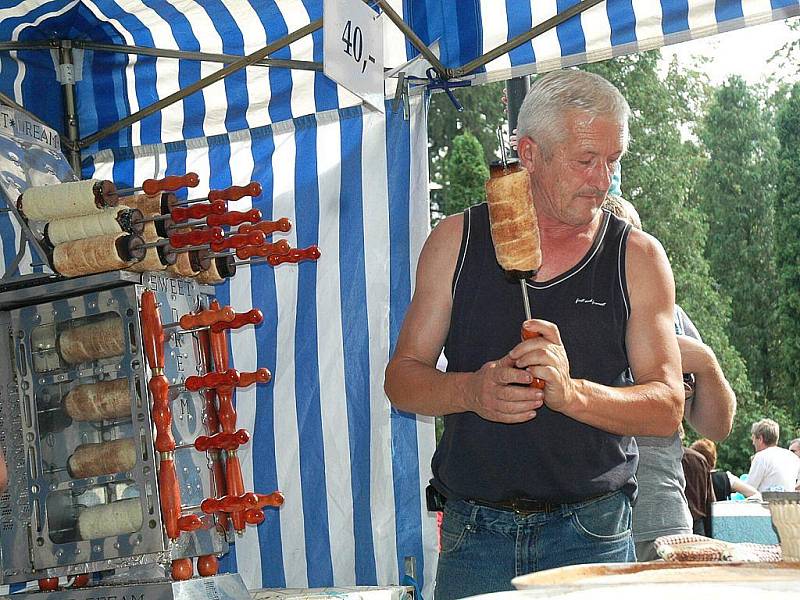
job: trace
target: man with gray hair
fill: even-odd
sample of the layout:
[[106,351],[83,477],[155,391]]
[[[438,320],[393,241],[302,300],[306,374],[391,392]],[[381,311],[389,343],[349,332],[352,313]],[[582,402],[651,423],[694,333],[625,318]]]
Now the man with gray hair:
[[800,458],[788,450],[777,446],[779,438],[779,424],[771,419],[765,418],[753,424],[751,430],[753,447],[757,450],[748,474],[747,483],[755,488],[760,492],[767,491],[794,491],[800,474]]
[[800,458],[800,438],[796,438],[792,440],[788,445],[788,449]]
[[[676,431],[684,410],[680,355],[673,327],[674,281],[666,254],[656,239],[601,209],[614,172],[628,145],[628,104],[616,88],[599,75],[567,69],[536,78],[520,111],[518,153],[529,179],[538,222],[543,265],[525,286],[535,318],[525,322],[519,282],[508,278],[496,260],[485,202],[442,220],[428,238],[419,260],[414,295],[386,372],[385,389],[394,406],[407,412],[444,417],[444,433],[432,462],[431,510],[444,506],[435,596],[445,600],[510,589],[513,576],[572,564],[635,560],[631,532],[631,504],[636,492],[637,449],[631,435],[668,435]],[[630,367],[636,384],[626,387],[612,387],[618,375]],[[434,368],[443,347],[448,363],[446,374]],[[544,381],[544,388],[530,387],[534,377]]]

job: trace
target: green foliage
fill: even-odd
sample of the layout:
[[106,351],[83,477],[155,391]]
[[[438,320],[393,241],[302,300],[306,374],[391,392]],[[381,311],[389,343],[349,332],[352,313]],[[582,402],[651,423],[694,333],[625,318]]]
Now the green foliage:
[[457,136],[468,131],[476,138],[483,149],[484,161],[487,164],[497,158],[498,144],[496,130],[506,121],[506,114],[502,99],[504,84],[501,82],[473,87],[459,88],[453,92],[464,106],[464,112],[458,112],[445,93],[432,94],[428,113],[429,157],[430,178],[434,185],[442,185],[441,191],[434,189],[432,193],[433,213],[453,214],[444,210],[446,187],[445,163]]
[[443,190],[444,205],[441,211],[446,215],[459,213],[469,206],[485,200],[485,183],[489,176],[489,170],[484,158],[484,151],[478,139],[468,131],[455,137],[450,151],[445,158],[443,168],[445,186]]
[[751,88],[737,75],[714,91],[707,113],[698,132],[708,157],[701,169],[697,189],[698,202],[710,220],[706,254],[712,268],[712,275],[732,301],[732,316],[727,327],[732,342],[746,360],[750,380],[761,397],[771,396],[774,362],[773,354],[775,297],[772,287],[775,277],[773,244],[774,218],[775,161],[777,142],[772,123],[761,100],[765,94]]
[[777,129],[780,145],[778,156],[778,166],[775,245],[777,270],[779,275],[778,316],[780,372],[779,392],[787,405],[794,407],[794,418],[800,417],[797,388],[800,383],[800,318],[800,220],[800,84],[795,84],[778,114]]

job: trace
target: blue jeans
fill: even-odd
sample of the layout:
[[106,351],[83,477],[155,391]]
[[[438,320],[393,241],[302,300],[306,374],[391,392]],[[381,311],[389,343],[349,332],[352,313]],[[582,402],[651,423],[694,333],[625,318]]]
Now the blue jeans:
[[631,535],[631,511],[629,498],[621,491],[582,502],[561,505],[555,512],[522,515],[509,511],[486,507],[462,500],[448,501],[445,507],[441,531],[441,541],[434,600],[451,600],[479,594],[513,589],[511,579],[516,576],[567,565],[604,562],[635,562],[634,544]]

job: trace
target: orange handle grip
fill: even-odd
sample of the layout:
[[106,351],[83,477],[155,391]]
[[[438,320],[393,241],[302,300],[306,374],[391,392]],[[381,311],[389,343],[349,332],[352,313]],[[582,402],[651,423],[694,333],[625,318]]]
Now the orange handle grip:
[[[240,496],[244,495],[244,488],[242,472],[238,456],[235,454],[228,454],[226,462],[226,468],[227,484],[229,492],[233,495]],[[244,530],[245,524],[243,511],[241,509],[231,514],[231,519],[235,531],[239,532]]]
[[244,519],[247,524],[254,525],[258,525],[262,523],[265,519],[265,514],[263,510],[259,509],[249,509],[244,512]]
[[[232,388],[228,387],[222,387],[217,390],[218,403],[219,407],[218,412],[219,421],[223,431],[230,433],[236,431],[237,415],[232,400]],[[230,487],[228,487],[228,491],[231,492]]]
[[297,263],[306,260],[316,260],[320,258],[321,254],[316,244],[304,249],[293,249],[288,253],[284,255],[271,255],[267,257],[267,260],[273,267],[283,263]]
[[283,495],[280,491],[276,491],[271,494],[266,495],[262,494],[256,494],[258,500],[257,504],[257,508],[262,508],[267,506],[274,507],[279,507],[283,505],[285,499]]
[[148,383],[148,388],[151,394],[153,401],[151,412],[151,416],[156,428],[156,437],[154,441],[154,447],[159,452],[169,452],[175,450],[175,441],[171,431],[172,417],[170,406],[168,401],[169,387],[169,382],[166,377],[162,375],[152,377]]
[[176,232],[169,235],[170,245],[174,248],[180,248],[188,246],[192,246],[201,244],[219,242],[224,239],[224,231],[219,227],[211,227],[209,228],[195,229],[184,233]]
[[230,211],[221,215],[209,215],[206,220],[207,224],[215,226],[220,225],[232,226],[239,225],[246,222],[252,223],[256,223],[261,220],[261,212],[257,209],[251,209],[245,212],[237,211]]
[[209,436],[200,436],[195,440],[194,447],[199,451],[203,452],[212,449],[235,450],[240,446],[247,443],[251,437],[245,429],[241,429],[233,433],[222,432]]
[[181,531],[194,531],[201,528],[203,525],[203,521],[199,516],[195,515],[184,515],[178,519],[178,529]]
[[239,235],[232,235],[219,242],[210,242],[210,248],[215,252],[220,252],[227,249],[235,248],[239,248],[250,245],[259,245],[265,243],[265,237],[263,233],[259,231],[254,231],[247,234]]
[[191,329],[201,327],[207,327],[219,322],[231,321],[235,318],[236,314],[232,307],[228,306],[221,308],[204,310],[197,313],[188,313],[182,316],[179,320],[180,326],[184,329]]
[[172,561],[171,568],[171,576],[173,580],[182,581],[190,579],[193,573],[193,566],[191,558],[181,558]]
[[271,372],[266,368],[260,368],[254,372],[241,373],[237,387],[242,388],[247,387],[255,383],[268,383],[271,379]]
[[206,374],[202,376],[191,376],[187,377],[184,385],[188,391],[195,392],[207,388],[219,388],[225,386],[234,386],[238,384],[240,378],[238,372],[234,369],[229,369],[223,372],[214,372]]
[[230,513],[256,507],[258,502],[257,494],[250,492],[237,495],[228,495],[218,498],[207,498],[202,501],[200,506],[202,511],[207,514],[211,514],[221,512],[226,513]]
[[238,233],[247,233],[255,229],[262,231],[266,235],[270,235],[276,231],[285,232],[283,233],[290,231],[292,224],[288,218],[282,218],[276,221],[262,221],[251,225],[247,224],[241,225],[238,230]]
[[257,182],[251,182],[245,186],[234,186],[221,190],[211,190],[208,195],[209,200],[215,200],[234,201],[246,196],[259,196],[262,192],[261,185]]
[[168,537],[173,540],[178,538],[180,534],[178,522],[180,515],[180,507],[179,484],[173,459],[161,459],[159,466],[158,478],[159,484],[160,503],[162,514],[162,521]]
[[[216,332],[210,331],[210,345],[211,353],[214,364],[214,370],[219,371],[223,371],[229,369],[229,360],[228,353],[227,336],[225,332]],[[210,309],[215,310],[219,309],[221,304],[216,300],[212,300],[210,304]],[[233,432],[233,429],[228,430]]]
[[141,310],[143,333],[143,341],[145,354],[150,368],[154,370],[164,368],[164,333],[155,297],[155,293],[151,290],[147,290],[142,293],[141,300]]
[[212,555],[203,555],[197,558],[197,568],[198,574],[204,577],[212,576],[217,574],[219,569],[219,562],[216,556]]
[[[522,330],[522,339],[532,339],[541,335],[536,332],[531,332],[523,327]],[[534,377],[530,385],[533,387],[540,389],[545,389],[545,381],[541,379]]]
[[237,329],[248,324],[259,325],[263,320],[263,313],[258,309],[252,309],[244,313],[237,313],[235,317],[229,321],[215,323],[211,325],[211,331],[217,333],[221,332],[227,329]]
[[168,176],[162,179],[148,179],[143,182],[142,189],[146,195],[154,195],[166,191],[174,191],[184,187],[196,187],[199,183],[199,176],[195,173],[191,172],[181,176]]
[[[261,245],[245,246],[237,249],[236,254],[237,258],[244,260],[254,257],[276,255],[287,255],[291,250],[291,248],[286,240],[279,240],[278,242],[272,243],[265,243]],[[240,226],[239,231],[243,230]]]
[[182,223],[190,219],[200,219],[208,216],[214,214],[220,215],[226,213],[227,207],[224,201],[219,200],[209,203],[199,203],[186,207],[177,206],[172,208],[170,213],[171,219],[174,223]]

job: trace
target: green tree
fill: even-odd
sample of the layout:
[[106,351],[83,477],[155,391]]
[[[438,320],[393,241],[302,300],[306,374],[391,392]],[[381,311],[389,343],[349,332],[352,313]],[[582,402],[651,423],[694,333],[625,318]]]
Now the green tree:
[[727,328],[731,341],[745,360],[751,382],[757,394],[767,397],[771,396],[774,362],[773,354],[775,299],[773,284],[775,277],[773,242],[774,230],[775,166],[777,142],[772,119],[765,109],[763,90],[749,87],[739,76],[733,76],[714,92],[707,112],[698,131],[708,157],[701,170],[697,190],[699,202],[708,217],[709,227],[706,255],[712,267],[712,274],[732,300],[732,315]]
[[484,158],[484,151],[478,139],[468,131],[453,138],[452,147],[444,159],[443,170],[445,185],[442,196],[444,200],[442,211],[444,215],[451,215],[462,211],[469,206],[485,200],[485,183],[489,176],[489,171]]
[[781,376],[779,394],[787,405],[794,407],[794,418],[800,417],[800,410],[797,406],[797,387],[800,383],[800,318],[800,221],[800,83],[794,85],[789,96],[778,112],[777,133],[780,142],[775,216],[776,226],[775,240],[776,254],[776,265],[779,277],[778,302],[778,316],[780,368]]
[[[695,69],[683,69],[674,61],[663,76],[659,75],[658,52],[647,52],[587,66],[587,70],[600,74],[616,85],[627,99],[633,112],[630,124],[630,147],[622,162],[622,192],[639,210],[645,230],[651,233],[664,245],[675,275],[677,300],[697,325],[706,343],[713,348],[742,405],[752,400],[752,391],[742,358],[730,342],[727,332],[731,311],[729,298],[722,294],[712,277],[709,264],[704,254],[708,229],[707,219],[695,200],[694,191],[703,156],[685,132],[695,129],[697,116],[702,114],[708,85],[704,76]],[[744,440],[749,441],[749,422],[746,435],[742,425],[719,450],[721,466],[743,469],[748,463],[749,454],[742,450]]]

